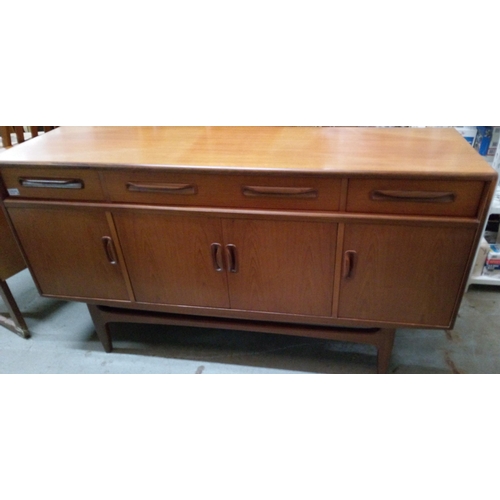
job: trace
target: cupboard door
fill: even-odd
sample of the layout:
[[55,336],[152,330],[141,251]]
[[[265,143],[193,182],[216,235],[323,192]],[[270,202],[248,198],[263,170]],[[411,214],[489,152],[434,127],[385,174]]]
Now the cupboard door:
[[341,282],[338,317],[343,318],[391,322],[424,326],[448,327],[451,322],[456,298],[460,288],[476,231],[474,227],[441,227],[373,224],[346,224],[344,238],[343,276]]
[[114,218],[131,282],[137,301],[149,303],[228,308],[229,304],[226,276],[223,267],[221,222],[217,218],[133,212],[114,213]]
[[233,309],[319,316],[331,316],[334,273],[334,261],[337,225],[329,223],[285,221],[231,219],[223,222],[226,258],[228,263],[228,281],[231,305]]
[[99,211],[67,208],[62,209],[48,208],[9,208],[9,213],[42,294],[65,297],[80,298],[129,300],[128,294],[124,279],[116,257],[116,253],[105,214]]

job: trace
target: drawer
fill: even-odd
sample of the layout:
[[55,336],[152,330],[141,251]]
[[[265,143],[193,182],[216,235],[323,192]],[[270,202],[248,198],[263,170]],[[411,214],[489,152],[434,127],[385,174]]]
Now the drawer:
[[92,170],[82,169],[50,168],[4,167],[0,171],[10,197],[67,200],[104,200],[104,197],[98,173]]
[[477,216],[484,185],[482,181],[415,180],[414,180],[386,179],[349,179],[346,212],[365,213],[442,216],[471,217]]
[[108,171],[103,174],[104,185],[111,202],[173,205],[206,206],[232,208],[279,209],[302,210],[329,210],[337,211],[339,207],[341,180],[301,176],[257,175],[211,174],[140,171],[114,172]]

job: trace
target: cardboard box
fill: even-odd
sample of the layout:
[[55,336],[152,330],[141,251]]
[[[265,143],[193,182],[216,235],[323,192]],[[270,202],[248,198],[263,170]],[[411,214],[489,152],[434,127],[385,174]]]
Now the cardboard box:
[[481,240],[478,251],[477,256],[474,267],[472,272],[472,276],[479,276],[482,274],[483,270],[490,247],[490,246],[484,237]]

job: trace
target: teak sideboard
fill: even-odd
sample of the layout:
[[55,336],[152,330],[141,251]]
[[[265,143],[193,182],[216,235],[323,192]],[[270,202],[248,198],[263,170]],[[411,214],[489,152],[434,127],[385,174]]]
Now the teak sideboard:
[[453,128],[233,127],[61,127],[0,155],[1,197],[12,228],[41,295],[87,302],[99,337],[108,353],[112,348],[108,325],[112,322],[160,323],[260,331],[368,343],[378,348],[378,372],[387,371],[396,327],[452,329],[498,175]]

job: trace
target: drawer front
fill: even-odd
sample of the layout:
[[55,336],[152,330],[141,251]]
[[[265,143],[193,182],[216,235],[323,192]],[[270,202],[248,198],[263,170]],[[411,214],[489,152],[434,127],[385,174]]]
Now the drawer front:
[[104,197],[98,173],[92,170],[80,169],[50,168],[17,168],[1,168],[1,174],[8,192],[8,197],[67,200],[104,200]]
[[177,173],[167,172],[125,172],[104,172],[103,177],[106,191],[112,202],[155,204],[179,206],[185,205],[236,208],[310,210],[339,210],[341,179],[332,179],[298,176],[256,175],[240,175]]
[[429,180],[373,179],[350,179],[349,182],[346,211],[350,212],[365,213],[444,216],[475,217],[478,213],[479,207],[484,185],[483,181],[451,181]]

